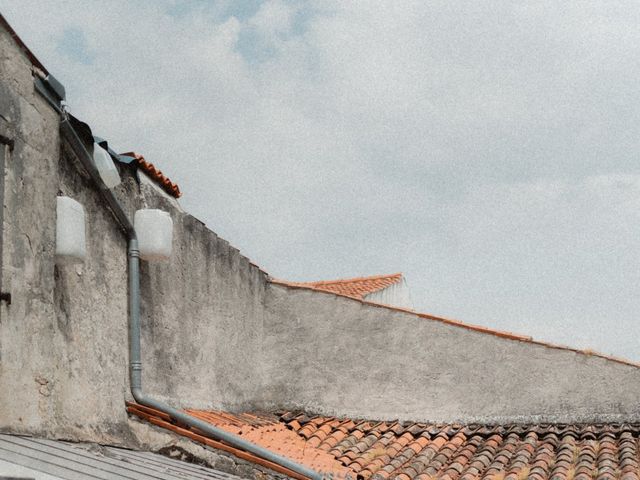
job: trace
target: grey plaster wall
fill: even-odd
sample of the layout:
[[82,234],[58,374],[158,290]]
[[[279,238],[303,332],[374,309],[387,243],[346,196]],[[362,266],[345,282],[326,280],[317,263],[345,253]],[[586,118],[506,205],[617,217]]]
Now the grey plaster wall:
[[447,422],[563,422],[640,420],[640,368],[591,355],[503,338],[419,317],[412,314],[364,304],[359,301],[320,292],[290,288],[272,284],[267,297],[264,350],[269,354],[265,402],[267,406],[365,418]]
[[2,289],[12,294],[12,303],[0,301],[0,426],[25,430],[50,428],[53,415],[64,416],[64,406],[52,392],[60,383],[64,358],[68,343],[57,327],[54,309],[54,223],[39,223],[40,217],[55,216],[55,203],[48,200],[55,197],[59,178],[58,168],[59,142],[57,131],[50,127],[56,116],[34,92],[30,64],[5,32],[0,32],[0,132],[14,142],[14,147],[6,159],[2,233],[3,237]]
[[171,403],[179,402],[194,407],[210,407],[236,409],[249,409],[254,407],[265,379],[262,357],[264,302],[267,280],[266,274],[253,265],[226,241],[220,238],[194,217],[178,210],[164,197],[153,193],[153,187],[143,185],[144,203],[150,208],[160,208],[171,213],[174,224],[174,240],[172,257],[168,263],[141,263],[141,281],[143,334],[142,338],[145,390]]
[[437,422],[528,423],[535,421],[554,422],[640,421],[640,368],[596,356],[504,338],[418,317],[412,314],[364,304],[354,300],[314,291],[288,288],[273,284],[269,289],[265,330],[265,352],[270,352],[266,403],[274,407],[304,410],[363,418],[412,420]]

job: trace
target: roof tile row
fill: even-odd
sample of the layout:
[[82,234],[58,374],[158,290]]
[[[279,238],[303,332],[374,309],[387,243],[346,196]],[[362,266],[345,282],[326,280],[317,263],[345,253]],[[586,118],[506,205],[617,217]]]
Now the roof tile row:
[[353,278],[327,281],[305,282],[281,282],[294,286],[304,287],[316,290],[333,293],[340,295],[362,300],[369,294],[382,290],[401,281],[403,276],[400,272],[395,274]]
[[[334,478],[358,478],[364,480],[466,480],[479,479],[502,480],[521,480],[527,478],[539,480],[640,479],[640,424],[596,424],[574,425],[544,424],[499,426],[380,422],[308,415],[303,413],[285,412],[276,416],[269,414],[236,414],[187,410],[190,414],[322,472],[332,474]],[[139,406],[129,405],[129,412],[158,424],[163,415],[144,408],[146,415],[141,415]],[[164,423],[171,426],[170,419],[164,418]]]
[[468,480],[480,478],[499,480],[540,479],[570,480],[587,479],[640,478],[639,447],[640,426],[619,424],[565,425],[549,425],[467,426],[388,422],[340,421],[330,417],[309,417],[304,414],[285,413],[280,417],[290,428],[309,440],[319,438],[317,448],[328,451],[360,478],[375,480],[425,480],[437,478],[447,480]]
[[148,161],[141,155],[134,152],[128,152],[121,155],[135,158],[138,167],[142,170],[166,192],[175,198],[179,198],[182,194],[177,184],[173,182],[158,169],[155,165]]
[[[258,445],[285,456],[318,471],[330,473],[336,478],[345,478],[349,476],[350,470],[340,463],[331,455],[324,451],[309,447],[303,438],[295,433],[275,416],[266,414],[234,414],[222,412],[191,410],[185,410],[189,414]],[[301,480],[305,478],[294,472],[268,461],[219,441],[209,439],[196,429],[187,427],[172,420],[168,415],[153,409],[136,404],[128,403],[127,408],[128,412],[157,426],[165,428],[211,447],[226,451],[246,460],[262,465],[273,470]]]

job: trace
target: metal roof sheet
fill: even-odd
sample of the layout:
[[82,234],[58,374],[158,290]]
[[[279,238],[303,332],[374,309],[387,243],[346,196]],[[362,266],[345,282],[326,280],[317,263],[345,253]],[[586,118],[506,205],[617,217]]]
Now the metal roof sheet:
[[150,452],[143,452],[93,444],[76,444],[67,442],[4,434],[0,434],[0,476],[9,476],[39,480],[64,480],[89,479],[112,480],[121,479],[142,480],[159,479],[168,480],[183,479],[206,480],[237,480],[241,478],[221,471],[173,459]]

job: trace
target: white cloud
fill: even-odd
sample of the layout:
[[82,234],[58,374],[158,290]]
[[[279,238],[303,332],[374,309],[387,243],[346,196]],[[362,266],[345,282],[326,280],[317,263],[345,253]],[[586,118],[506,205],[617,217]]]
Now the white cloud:
[[[635,293],[638,240],[640,105],[636,60],[640,55],[640,7],[633,2],[541,3],[537,4],[399,1],[360,2],[267,0],[255,9],[238,10],[241,2],[53,2],[44,10],[40,2],[0,0],[0,8],[28,45],[67,87],[71,109],[120,150],[138,150],[182,185],[185,206],[278,277],[316,279],[404,270],[408,275],[415,303],[437,313],[638,358],[640,354],[630,340],[640,332],[635,313],[640,305]],[[66,29],[83,32],[92,61],[89,66],[59,48]]]
[[262,34],[271,37],[271,40],[275,40],[280,35],[288,34],[292,27],[293,16],[295,12],[293,7],[288,5],[281,0],[268,0],[263,3],[255,15],[248,20],[248,25],[254,27]]

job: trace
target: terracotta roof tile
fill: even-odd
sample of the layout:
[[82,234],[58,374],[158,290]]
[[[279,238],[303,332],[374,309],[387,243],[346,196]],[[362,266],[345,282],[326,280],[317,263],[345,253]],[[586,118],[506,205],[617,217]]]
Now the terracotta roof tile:
[[121,155],[135,158],[138,167],[142,170],[167,193],[175,198],[179,198],[182,194],[177,184],[173,182],[158,169],[155,165],[148,161],[141,155],[134,152],[128,152]]
[[[288,424],[282,421],[277,417],[267,414],[234,414],[226,412],[214,411],[185,410],[191,415],[231,433],[239,434],[247,440],[278,453],[318,471],[329,474],[338,479],[345,478],[350,474],[355,478],[351,471],[342,464],[333,456],[323,450],[311,446],[309,441],[289,428]],[[261,464],[281,473],[298,478],[302,478],[293,472],[260,459],[251,454],[199,435],[196,429],[186,429],[179,426],[166,415],[153,409],[136,404],[128,403],[127,410],[131,413],[154,424],[168,429],[215,448],[220,448],[241,458]],[[313,427],[312,433],[323,432],[325,436],[332,429],[319,430],[317,425],[307,423]],[[319,418],[319,422],[325,422],[325,418]]]
[[362,300],[369,294],[382,290],[401,281],[403,276],[400,272],[395,274],[361,277],[326,281],[306,282],[289,282],[277,281],[294,286],[299,286],[332,293]]
[[[189,413],[228,431],[241,429],[245,438],[337,478],[351,477],[366,480],[474,480],[478,479],[521,480],[640,479],[640,424],[554,425],[549,424],[482,426],[440,425],[409,423],[400,428],[398,422],[372,422],[317,416],[311,417],[303,413],[287,412],[278,415],[260,414],[235,414],[189,410]],[[158,425],[206,443],[203,438],[170,422],[166,415],[129,403],[129,412]],[[239,454],[225,444],[225,450]]]

